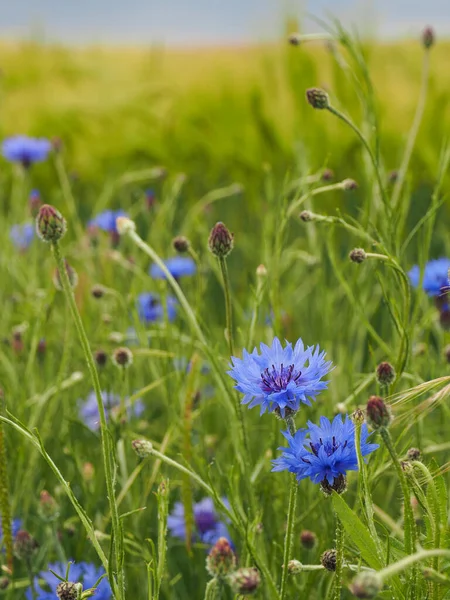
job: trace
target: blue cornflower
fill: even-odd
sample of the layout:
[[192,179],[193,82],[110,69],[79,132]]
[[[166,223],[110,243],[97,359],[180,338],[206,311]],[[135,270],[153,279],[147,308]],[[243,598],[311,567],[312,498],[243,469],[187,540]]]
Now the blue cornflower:
[[117,218],[121,216],[128,217],[127,213],[125,211],[118,209],[120,210],[106,210],[100,213],[88,222],[88,227],[93,228],[93,229],[98,228],[106,232],[113,234],[118,234],[117,230],[116,223]]
[[23,251],[27,249],[30,245],[34,237],[35,233],[35,225],[30,222],[25,222],[27,223],[13,225],[10,230],[10,238],[14,245],[17,249]]
[[[422,286],[424,290],[430,296],[439,296],[448,291],[449,285],[449,281],[448,272],[450,268],[450,259],[446,258],[439,258],[428,262],[425,266],[423,276]],[[416,264],[408,273],[411,283],[414,287],[418,287],[420,279],[420,267]]]
[[42,138],[34,138],[23,135],[17,135],[8,138],[3,141],[2,148],[2,153],[5,158],[12,162],[20,162],[24,167],[28,167],[35,162],[40,162],[46,159],[48,154],[50,151],[52,146],[49,140]]
[[[97,431],[100,426],[97,402],[95,392],[91,391],[81,407],[80,412],[80,416],[87,427],[93,431]],[[110,412],[113,416],[120,411],[120,397],[114,394],[102,392],[102,397],[106,412],[107,419]],[[126,399],[127,418],[138,417],[144,412],[144,405],[142,401],[137,399],[131,407],[129,400]]]
[[321,380],[331,369],[332,365],[330,361],[325,361],[325,352],[320,352],[320,348],[311,346],[306,348],[300,338],[293,349],[291,342],[283,348],[278,338],[274,338],[271,347],[261,343],[259,355],[256,347],[250,355],[244,348],[242,359],[231,357],[232,367],[228,373],[236,382],[235,389],[244,394],[242,404],[249,404],[249,408],[259,405],[261,414],[275,411],[283,417],[288,416],[299,409],[301,401],[309,406],[321,391],[327,388],[328,383]]
[[[332,486],[336,479],[346,475],[347,471],[358,469],[354,437],[355,425],[347,415],[343,421],[341,415],[337,415],[331,423],[326,417],[320,417],[320,426],[316,425],[309,421],[307,429],[298,430],[293,436],[288,432],[282,432],[288,441],[288,447],[281,447],[282,456],[273,461],[273,471],[287,470],[295,474],[298,481],[309,477],[312,482]],[[361,433],[361,454],[366,456],[378,448],[378,444],[367,443],[368,433],[367,425],[363,423]]]
[[[22,527],[22,520],[17,518],[16,518],[12,520],[12,537],[15,538],[18,532]],[[1,544],[3,544],[3,536],[4,536],[1,518],[0,519],[0,536]]]
[[[142,322],[154,322],[163,320],[164,316],[164,308],[158,296],[152,293],[143,293],[138,296],[138,311],[139,317]],[[173,321],[176,316],[176,310],[177,302],[175,298],[169,295],[166,300],[166,308],[168,320]]]
[[[196,264],[194,260],[189,257],[175,256],[164,261],[165,264],[168,270],[175,279],[185,276],[191,276],[195,274],[196,270]],[[155,279],[165,279],[166,277],[163,270],[155,263],[150,266],[149,274]]]
[[[56,573],[64,579],[68,566],[58,561],[58,563],[50,563],[48,566],[49,571],[40,571],[39,578],[35,578],[35,587],[37,594],[37,600],[54,600],[56,596],[56,591],[57,587],[61,582],[50,570]],[[69,574],[69,581],[83,584],[83,590],[87,590],[93,588],[98,580],[105,572],[103,567],[95,567],[92,563],[81,562],[71,564]],[[95,592],[95,600],[110,600],[112,597],[112,591],[109,583],[106,577],[101,580]],[[26,595],[27,600],[32,600],[33,596],[30,588],[27,588]],[[39,583],[39,579],[44,580],[44,590]]]
[[[199,541],[205,544],[212,545],[221,537],[225,537],[231,544],[232,542],[226,524],[218,519],[219,517],[215,509],[213,499],[208,497],[193,505],[194,522],[195,530],[193,534],[194,541]],[[184,507],[181,502],[177,502],[168,518],[168,527],[172,536],[185,540],[186,538],[186,527],[184,511]],[[226,498],[223,502],[227,503]]]

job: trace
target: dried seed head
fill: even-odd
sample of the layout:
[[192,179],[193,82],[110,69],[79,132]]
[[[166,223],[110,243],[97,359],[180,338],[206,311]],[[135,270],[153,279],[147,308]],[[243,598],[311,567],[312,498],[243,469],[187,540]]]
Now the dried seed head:
[[349,257],[352,262],[357,263],[361,263],[365,260],[367,256],[365,250],[361,248],[355,248],[349,253]]
[[60,240],[66,232],[67,227],[65,219],[57,209],[50,205],[45,204],[40,207],[36,220],[36,231],[38,236],[44,241],[54,243]]
[[218,222],[213,228],[210,233],[208,243],[210,251],[219,258],[224,258],[228,256],[234,247],[234,236],[222,222]]
[[254,568],[240,568],[229,576],[229,581],[234,592],[245,596],[254,594],[259,587],[261,582],[261,578],[258,569],[253,567]]
[[189,250],[190,244],[189,240],[186,237],[182,236],[178,236],[173,239],[172,243],[175,250],[180,253],[185,253]]
[[382,362],[377,366],[376,371],[376,376],[377,380],[380,385],[389,386],[394,382],[396,375],[394,368],[389,362]]
[[336,569],[336,561],[337,553],[335,549],[331,549],[327,550],[322,554],[320,559],[321,563],[326,570],[331,571],[335,571]]
[[319,88],[311,88],[306,91],[306,97],[308,102],[313,108],[318,109],[325,109],[330,106],[329,97],[327,93],[323,90]]
[[350,586],[350,590],[355,597],[361,599],[372,599],[376,597],[383,588],[383,582],[380,576],[376,572],[368,571],[363,571],[357,575]]
[[373,429],[378,429],[382,427],[388,427],[392,420],[392,416],[390,410],[381,397],[375,396],[371,396],[368,401],[366,409],[367,419],[369,423]]
[[306,549],[310,550],[314,548],[317,542],[317,537],[315,533],[309,530],[303,530],[300,535],[300,541],[302,546]]
[[122,368],[127,368],[132,365],[133,360],[133,356],[132,351],[125,347],[121,347],[116,349],[113,353],[112,359],[115,365]]
[[206,566],[209,573],[212,577],[224,578],[231,573],[236,570],[236,558],[229,542],[225,537],[220,537],[209,552],[206,561]]
[[136,454],[141,458],[146,458],[152,454],[153,447],[150,441],[144,440],[132,440],[132,446]]

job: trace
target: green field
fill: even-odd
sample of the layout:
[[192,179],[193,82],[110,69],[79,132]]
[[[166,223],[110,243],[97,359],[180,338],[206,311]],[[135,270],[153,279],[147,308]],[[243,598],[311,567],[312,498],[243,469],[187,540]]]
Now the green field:
[[[338,28],[333,41],[215,49],[73,48],[37,43],[0,43],[0,138],[21,134],[54,140],[47,159],[28,168],[3,156],[0,160],[0,197],[4,227],[0,267],[0,384],[4,397],[0,443],[0,503],[5,551],[0,595],[6,599],[47,600],[56,596],[54,586],[46,590],[42,577],[55,562],[86,562],[107,568],[109,581],[99,584],[97,600],[206,600],[239,598],[248,580],[208,573],[204,563],[212,547],[199,524],[196,503],[210,496],[233,545],[239,569],[257,567],[261,580],[253,597],[269,600],[345,600],[354,597],[414,600],[450,598],[450,535],[448,516],[450,314],[446,268],[437,283],[424,267],[430,260],[450,256],[448,194],[450,183],[450,42],[442,40],[425,50],[420,39],[395,43],[360,42]],[[281,417],[239,404],[244,397],[228,374],[230,359],[276,338],[323,349],[334,368],[321,378],[329,383],[311,403]],[[326,495],[321,484],[270,470],[286,441],[280,432],[365,409],[370,396],[383,397],[394,417],[388,428],[380,398],[369,406],[370,443],[380,444],[364,464],[357,448],[361,414],[356,414],[356,430],[339,450],[342,433],[320,441],[326,452],[354,452],[345,490]],[[42,202],[56,207],[68,222],[62,241],[34,239],[19,249],[10,236],[12,226],[31,221],[30,194],[37,189]],[[315,359],[286,365],[277,353],[256,375],[263,394],[298,389]],[[159,278],[149,275],[151,266],[176,255],[172,239],[185,235],[196,274]],[[104,209],[125,210],[137,229],[111,235],[87,223]],[[102,392],[118,396],[114,411],[106,402],[107,425],[99,427],[94,393],[89,413],[81,407],[98,382]],[[55,268],[62,255],[77,272],[75,292],[55,288]],[[223,222],[234,234],[234,247],[227,258],[217,258],[224,246],[208,239],[216,222]],[[314,109],[305,98],[307,88],[321,88],[329,94],[330,109]],[[185,540],[169,525],[177,502],[181,502],[187,520]],[[159,315],[143,321],[138,302],[141,293],[154,293],[162,302],[146,306]],[[134,356],[128,369],[113,364],[112,353],[125,345]],[[8,533],[11,516],[39,543]],[[391,381],[376,376],[377,366],[387,360],[396,371]],[[144,458],[136,456],[132,440],[147,440],[153,447]],[[56,218],[41,209],[40,228],[47,235]],[[420,285],[412,286],[408,273],[414,264],[420,267]],[[300,533],[313,531],[317,542],[309,549]],[[331,548],[334,565],[327,571],[322,554]],[[321,454],[308,439],[306,461]],[[422,450],[419,461],[406,454],[410,447]],[[361,261],[348,258],[354,248],[363,249]],[[85,598],[73,588],[62,599]],[[106,365],[100,365],[99,350],[107,354]]]

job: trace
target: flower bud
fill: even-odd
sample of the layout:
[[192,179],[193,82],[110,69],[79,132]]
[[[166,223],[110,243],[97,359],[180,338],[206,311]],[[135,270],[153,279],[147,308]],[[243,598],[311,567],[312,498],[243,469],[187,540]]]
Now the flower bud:
[[393,366],[388,362],[382,362],[377,366],[376,371],[376,377],[379,384],[385,386],[389,386],[394,382],[396,374]]
[[305,549],[310,550],[314,548],[317,542],[317,537],[315,533],[309,530],[303,530],[300,534],[300,540],[301,544]]
[[264,264],[260,264],[257,268],[256,271],[256,275],[257,277],[262,279],[266,277],[267,277],[267,270]]
[[136,454],[141,458],[146,458],[152,454],[153,447],[152,443],[146,440],[132,440],[132,446]]
[[99,284],[97,284],[92,287],[91,291],[91,295],[95,298],[97,299],[101,299],[105,294],[105,287]]
[[224,258],[228,256],[232,250],[234,245],[234,237],[233,235],[222,222],[218,222],[213,228],[210,233],[208,242],[210,251],[219,258]]
[[320,488],[323,493],[327,496],[332,495],[333,491],[340,495],[344,493],[347,489],[347,480],[346,475],[340,474],[334,478],[333,483],[334,484],[330,484],[327,479],[323,479],[320,483]]
[[301,562],[297,560],[294,559],[289,561],[288,566],[288,572],[293,575],[296,575],[302,572],[302,568],[303,566]]
[[325,109],[330,106],[329,97],[327,93],[323,90],[319,88],[311,88],[306,91],[306,97],[308,102],[313,108],[318,109]]
[[352,420],[355,425],[362,425],[365,421],[365,416],[363,410],[357,407],[351,416]]
[[307,210],[305,210],[300,213],[300,219],[304,222],[309,222],[314,220],[314,215],[311,211]]
[[342,181],[341,184],[342,189],[348,191],[352,191],[358,188],[358,185],[356,181],[352,179],[348,178]]
[[136,231],[136,225],[132,220],[127,217],[119,216],[116,220],[116,228],[119,235],[122,236],[130,232]]
[[299,46],[301,42],[301,35],[298,33],[293,33],[288,36],[288,43],[293,46]]
[[39,545],[35,539],[25,530],[19,530],[16,535],[14,539],[14,543],[13,547],[14,553],[19,560],[29,561],[38,549]]
[[101,350],[97,350],[94,354],[94,358],[98,367],[103,367],[106,365],[107,361],[107,354],[105,351]]
[[40,207],[36,220],[36,231],[38,236],[44,241],[54,243],[60,240],[66,232],[66,222],[64,218],[58,210],[52,206],[45,204]]
[[76,600],[80,599],[83,591],[82,585],[80,583],[66,582],[62,582],[57,585],[56,592],[57,597],[61,600]]
[[361,599],[372,599],[376,597],[383,588],[383,582],[380,576],[376,572],[370,571],[363,571],[357,575],[350,586],[350,590],[355,597]]
[[190,242],[189,241],[186,237],[182,236],[178,236],[173,239],[172,243],[175,250],[179,253],[184,253],[188,252],[190,246]]
[[257,591],[261,582],[261,578],[258,569],[253,567],[254,568],[241,568],[230,575],[229,580],[232,588],[234,592],[245,596],[250,595]]
[[[75,289],[78,284],[78,275],[74,268],[70,266],[67,260],[64,260],[64,264],[71,288]],[[52,280],[55,287],[58,291],[63,291],[63,285],[60,274],[59,269],[55,269],[53,273]]]
[[430,26],[428,26],[423,30],[422,35],[422,41],[423,45],[427,50],[431,48],[432,44],[433,46],[435,42],[435,34],[434,29]]
[[408,449],[407,454],[407,456],[408,460],[413,461],[420,461],[421,459],[421,453],[420,449],[412,447],[413,448]]
[[334,173],[332,169],[326,168],[322,173],[322,181],[327,182],[331,181],[334,177]]
[[371,396],[368,401],[366,409],[368,423],[370,424],[373,429],[378,429],[382,427],[388,427],[392,420],[391,412],[381,397],[375,396]]
[[335,549],[331,549],[327,550],[322,554],[320,559],[321,563],[326,570],[331,571],[335,571],[336,569],[336,561],[337,553]]
[[42,490],[40,494],[39,511],[42,517],[47,520],[51,520],[55,518],[58,514],[58,505],[55,499],[51,495],[48,491]]
[[365,250],[361,248],[355,248],[349,253],[349,257],[352,262],[357,263],[361,263],[365,260],[367,256]]
[[206,567],[210,575],[213,577],[223,578],[236,570],[236,558],[229,542],[225,537],[220,537],[209,552],[206,561]]
[[133,360],[133,356],[132,351],[125,347],[121,347],[116,349],[113,353],[112,359],[115,365],[122,368],[127,368],[132,365]]

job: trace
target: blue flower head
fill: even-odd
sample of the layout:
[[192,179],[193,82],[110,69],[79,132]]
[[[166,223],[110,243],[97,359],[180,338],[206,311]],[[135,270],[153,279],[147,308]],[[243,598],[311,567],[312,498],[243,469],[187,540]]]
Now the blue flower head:
[[[193,533],[193,539],[208,545],[214,545],[220,537],[224,537],[232,544],[226,524],[220,520],[214,506],[214,501],[210,498],[204,498],[193,506],[194,522],[195,529]],[[181,502],[177,502],[168,518],[168,527],[172,536],[184,540],[186,539],[186,524],[185,520],[184,507]]]
[[[449,279],[448,274],[450,267],[450,259],[446,258],[439,258],[428,262],[425,266],[423,276],[422,286],[425,292],[430,296],[439,296],[447,291],[449,287]],[[413,286],[417,288],[420,281],[420,267],[416,265],[409,271],[408,275]]]
[[[93,431],[97,431],[100,426],[98,409],[95,391],[91,391],[82,405],[80,411],[80,416],[87,427]],[[106,416],[108,419],[109,414],[116,415],[120,410],[120,397],[114,394],[102,392],[103,405],[105,406]],[[131,407],[129,400],[126,398],[126,404],[127,416],[129,419],[133,417],[138,417],[144,412],[144,405],[142,401],[137,399]]]
[[293,349],[291,342],[283,348],[278,338],[274,338],[271,347],[261,343],[259,354],[256,347],[251,354],[244,350],[242,359],[232,357],[232,368],[228,373],[236,382],[235,389],[244,394],[242,404],[249,404],[249,408],[260,405],[260,414],[275,411],[284,418],[297,411],[302,403],[309,405],[321,391],[327,388],[328,382],[321,379],[329,373],[332,366],[330,361],[325,361],[325,353],[312,346],[305,348],[300,338]]
[[[165,260],[164,263],[171,275],[176,279],[178,279],[184,276],[191,276],[195,274],[196,270],[196,265],[194,260],[190,257],[176,256]],[[153,279],[165,279],[166,277],[163,271],[157,264],[153,263],[150,268],[149,273]]]
[[[37,600],[54,600],[56,597],[56,589],[61,582],[50,570],[64,578],[67,570],[67,565],[60,563],[50,563],[48,566],[49,571],[41,571],[38,578],[35,579],[35,587],[37,594]],[[84,562],[70,564],[69,581],[76,583],[82,583],[84,591],[93,588],[100,577],[105,574],[105,570],[101,567],[97,568],[93,564]],[[112,597],[112,591],[109,583],[106,577],[101,580],[96,589],[94,596],[96,600],[110,600]],[[32,600],[33,596],[30,588],[27,588],[26,595],[27,600]],[[42,588],[38,579],[43,580]]]
[[12,162],[19,162],[25,167],[29,167],[32,163],[44,161],[50,151],[52,146],[49,140],[42,138],[34,138],[23,135],[17,135],[8,138],[3,141],[2,148],[2,153],[5,158]]
[[22,251],[26,250],[30,246],[35,234],[35,225],[30,222],[25,223],[13,225],[10,230],[10,238],[14,245],[17,249]]
[[[140,320],[145,323],[161,321],[164,319],[164,308],[158,296],[152,293],[141,293],[138,298],[138,312]],[[166,308],[168,320],[171,322],[176,318],[176,312],[177,302],[175,298],[169,295],[166,300]]]
[[[309,477],[313,483],[321,483],[323,488],[332,487],[336,480],[345,476],[347,471],[358,469],[354,438],[355,426],[348,415],[344,419],[338,414],[331,423],[326,417],[320,417],[320,426],[316,425],[309,421],[307,429],[298,430],[293,436],[288,432],[282,432],[288,442],[288,447],[278,448],[283,451],[281,456],[273,461],[273,471],[287,470],[295,474],[298,481]],[[361,432],[361,452],[364,457],[380,447],[376,444],[367,443],[368,433],[367,425],[363,424]]]
[[95,229],[97,228],[102,230],[111,234],[118,234],[117,230],[116,223],[117,218],[121,216],[128,217],[127,213],[122,210],[105,210],[97,215],[92,219],[88,223],[88,227]]

